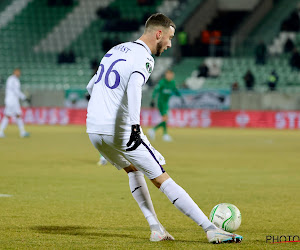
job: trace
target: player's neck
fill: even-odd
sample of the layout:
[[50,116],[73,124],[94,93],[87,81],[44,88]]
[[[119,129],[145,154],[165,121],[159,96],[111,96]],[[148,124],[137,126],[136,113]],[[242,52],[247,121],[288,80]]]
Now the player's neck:
[[143,35],[138,39],[144,42],[149,48],[152,54],[155,54],[156,53],[155,49],[156,51],[156,46],[152,40],[148,37],[145,35]]

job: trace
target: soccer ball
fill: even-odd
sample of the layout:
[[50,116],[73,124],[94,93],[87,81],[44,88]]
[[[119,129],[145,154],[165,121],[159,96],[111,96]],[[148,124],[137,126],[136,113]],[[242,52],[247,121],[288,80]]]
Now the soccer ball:
[[229,232],[233,232],[237,230],[239,227],[241,223],[241,214],[239,210],[235,205],[227,203],[222,203],[217,205],[212,209],[212,210],[210,214],[209,220],[217,227]]

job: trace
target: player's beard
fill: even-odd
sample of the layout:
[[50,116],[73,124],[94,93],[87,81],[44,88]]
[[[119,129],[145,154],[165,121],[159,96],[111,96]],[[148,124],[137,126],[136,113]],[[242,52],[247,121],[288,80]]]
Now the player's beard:
[[159,42],[156,47],[156,52],[155,56],[159,57],[162,53],[163,52],[162,49],[162,42]]

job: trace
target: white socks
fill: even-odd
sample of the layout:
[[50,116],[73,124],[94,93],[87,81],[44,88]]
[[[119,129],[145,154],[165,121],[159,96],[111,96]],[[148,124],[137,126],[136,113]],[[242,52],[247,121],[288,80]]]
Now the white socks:
[[[186,192],[185,190],[178,185],[170,178],[161,184],[160,189],[179,210],[193,220],[204,229],[204,231],[216,228],[208,219],[202,211]],[[164,230],[157,218],[151,199],[149,192],[143,173],[138,171],[128,173],[130,189],[133,196],[142,211],[150,226],[151,230]]]
[[193,220],[205,230],[215,228],[215,227],[208,219],[202,211],[192,199],[186,192],[186,191],[177,184],[170,178],[165,181],[161,185],[160,189],[179,210]]
[[156,216],[156,215],[152,202],[148,188],[142,172],[138,171],[133,171],[135,172],[128,172],[130,190],[134,198],[138,204],[148,222],[150,226],[151,230],[159,230],[163,231],[162,227]]
[[21,136],[25,134],[24,124],[22,118],[16,118],[16,123],[18,126],[20,133]]
[[0,133],[4,133],[4,131],[7,126],[9,122],[9,119],[5,116],[4,116],[1,122],[0,129]]

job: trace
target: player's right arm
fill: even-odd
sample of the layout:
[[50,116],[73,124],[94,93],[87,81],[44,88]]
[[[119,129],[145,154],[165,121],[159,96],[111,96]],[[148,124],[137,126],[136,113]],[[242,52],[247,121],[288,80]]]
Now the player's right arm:
[[90,96],[92,94],[92,90],[95,83],[96,77],[96,73],[91,79],[88,84],[86,88]]

